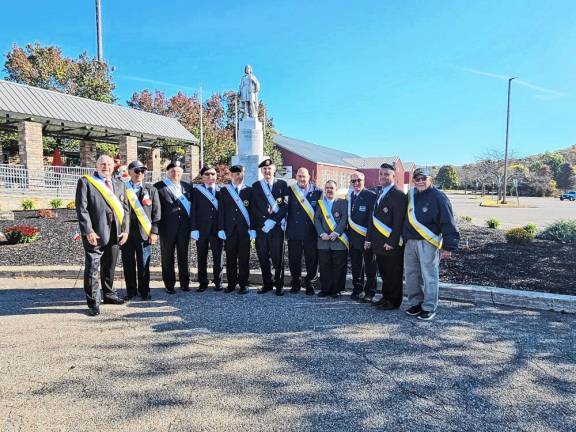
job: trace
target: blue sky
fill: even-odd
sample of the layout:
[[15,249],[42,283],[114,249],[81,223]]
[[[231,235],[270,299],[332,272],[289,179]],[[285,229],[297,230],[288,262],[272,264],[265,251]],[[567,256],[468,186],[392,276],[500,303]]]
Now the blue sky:
[[[116,95],[123,104],[134,91],[160,89],[171,95],[181,89],[189,93],[202,86],[205,94],[236,88],[245,63],[251,63],[262,85],[261,97],[267,104],[279,133],[366,156],[397,156],[422,164],[465,163],[473,160],[488,149],[504,148],[507,76],[519,76],[513,86],[510,145],[519,156],[566,147],[576,143],[576,3],[572,0],[523,0],[443,1],[439,0],[275,1],[121,1],[103,0],[104,56],[115,69]],[[50,2],[28,0],[25,7],[14,1],[2,5],[3,24],[0,33],[0,49],[4,53],[15,43],[21,46],[34,41],[61,46],[66,55],[76,56],[84,50],[95,56],[94,0],[65,0]]]

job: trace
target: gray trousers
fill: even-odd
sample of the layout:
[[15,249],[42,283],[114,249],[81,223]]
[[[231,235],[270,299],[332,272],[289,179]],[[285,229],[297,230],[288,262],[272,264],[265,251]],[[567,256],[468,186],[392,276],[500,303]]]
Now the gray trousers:
[[435,311],[438,303],[439,289],[439,265],[440,261],[438,249],[426,240],[407,240],[404,251],[404,262],[405,290],[408,300],[410,306],[421,304],[422,309],[426,311]]

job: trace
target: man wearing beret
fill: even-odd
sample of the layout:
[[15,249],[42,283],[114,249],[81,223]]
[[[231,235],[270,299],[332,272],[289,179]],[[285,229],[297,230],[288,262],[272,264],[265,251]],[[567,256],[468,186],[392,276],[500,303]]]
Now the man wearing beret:
[[[253,183],[251,205],[252,209],[253,225],[256,232],[256,249],[262,273],[263,287],[257,292],[261,294],[276,289],[276,295],[283,296],[284,273],[283,260],[285,219],[287,211],[287,205],[288,187],[286,182],[280,179],[276,180],[274,176],[276,169],[275,165],[271,159],[266,159],[258,165],[264,178]],[[271,263],[274,268],[274,277],[272,280]]]
[[181,181],[183,169],[179,161],[168,163],[167,168],[167,178],[154,184],[158,192],[160,200],[162,217],[159,224],[160,243],[162,267],[162,276],[166,291],[170,294],[174,294],[176,278],[174,269],[175,261],[174,253],[177,253],[180,286],[183,291],[189,291],[189,262],[188,253],[190,238],[192,195],[192,187],[189,183]]
[[222,291],[222,253],[223,241],[218,235],[219,190],[216,184],[216,170],[212,165],[207,165],[201,168],[200,173],[202,180],[202,184],[194,186],[191,218],[191,238],[196,241],[198,264],[198,279],[199,285],[196,291],[203,292],[208,288],[208,280],[207,267],[208,251],[211,250],[213,265],[213,273],[214,291]]
[[141,162],[137,160],[131,162],[128,167],[129,180],[125,182],[126,190],[126,196],[131,208],[130,217],[130,229],[127,242],[122,247],[122,260],[127,293],[125,300],[131,300],[139,293],[143,300],[150,300],[150,262],[152,246],[157,242],[161,215],[160,201],[157,190],[154,186],[144,183],[144,177],[147,167]]
[[234,292],[239,284],[239,295],[248,293],[250,250],[251,240],[256,238],[256,232],[251,228],[250,205],[252,187],[244,185],[244,167],[240,165],[235,165],[230,168],[231,183],[220,189],[219,198],[218,225],[218,237],[225,241],[227,285],[226,293]]
[[451,252],[457,249],[460,237],[454,218],[451,204],[447,196],[432,185],[431,172],[426,168],[419,168],[414,171],[413,180],[414,186],[409,192],[408,209],[403,230],[403,238],[406,243],[404,253],[404,269],[406,288],[409,306],[406,313],[421,320],[427,321],[434,318],[438,302],[439,286],[439,269],[440,259],[451,257]]

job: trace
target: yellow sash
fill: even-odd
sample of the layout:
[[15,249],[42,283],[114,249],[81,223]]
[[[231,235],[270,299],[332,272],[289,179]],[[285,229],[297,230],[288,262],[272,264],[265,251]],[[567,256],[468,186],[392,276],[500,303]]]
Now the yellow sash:
[[430,230],[424,225],[419,222],[416,218],[414,204],[414,188],[411,188],[409,194],[408,215],[408,219],[411,226],[426,240],[433,245],[439,249],[443,248],[442,247],[442,234],[437,235]]
[[107,187],[103,181],[92,176],[88,175],[83,175],[100,193],[104,199],[114,212],[120,224],[124,223],[123,222],[124,214],[124,210],[122,204],[116,195]]
[[127,182],[125,182],[126,186],[126,195],[132,209],[136,215],[138,220],[143,228],[147,235],[150,236],[152,227],[151,221],[146,214],[143,207],[140,202],[132,186]]
[[[328,211],[324,203],[324,199],[318,201],[318,204],[321,210],[325,220],[331,231],[335,232],[336,223],[334,219],[332,214]],[[347,247],[345,248],[349,249],[349,241],[347,236],[344,232],[337,238]]]
[[352,220],[351,198],[351,196],[353,192],[351,189],[348,193],[347,197],[348,205],[348,223],[350,227],[351,228],[360,235],[364,237],[367,237],[367,228],[364,227],[356,223]]
[[304,195],[300,190],[295,184],[294,184],[290,186],[295,196],[302,207],[304,211],[305,211],[312,223],[314,222],[314,211],[311,205],[308,201]]

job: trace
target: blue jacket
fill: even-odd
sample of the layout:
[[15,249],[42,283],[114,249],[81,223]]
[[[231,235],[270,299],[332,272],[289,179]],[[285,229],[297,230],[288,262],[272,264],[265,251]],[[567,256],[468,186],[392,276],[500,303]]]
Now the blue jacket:
[[[415,191],[414,196],[414,203],[416,219],[436,234],[442,234],[443,238],[443,244],[442,249],[449,251],[457,249],[459,244],[460,236],[454,217],[451,204],[447,196],[433,186],[422,192]],[[414,229],[406,216],[404,224],[403,235],[404,240],[415,239],[420,240],[424,238]]]
[[[374,206],[378,196],[373,192],[367,189],[363,189],[359,194],[356,199],[353,200],[353,205],[351,205],[351,211],[348,217],[356,223],[366,228],[370,226]],[[352,248],[364,250],[364,243],[367,239],[348,227],[348,233],[350,240],[350,245]]]

